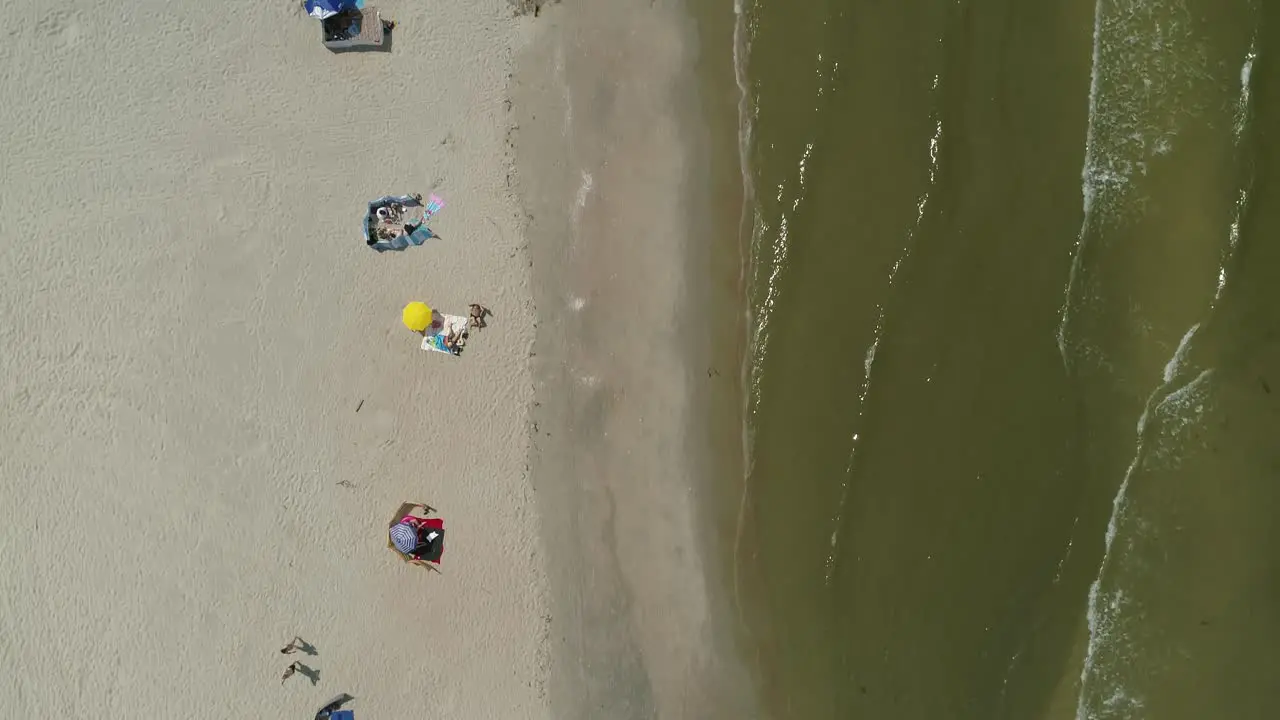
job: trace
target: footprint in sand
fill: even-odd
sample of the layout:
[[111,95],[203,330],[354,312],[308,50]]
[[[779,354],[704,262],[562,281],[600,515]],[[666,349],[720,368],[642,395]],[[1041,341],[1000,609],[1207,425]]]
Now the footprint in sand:
[[66,9],[49,12],[37,22],[36,27],[37,32],[51,39],[52,42],[63,48],[71,47],[79,44],[82,36],[82,26],[78,13]]

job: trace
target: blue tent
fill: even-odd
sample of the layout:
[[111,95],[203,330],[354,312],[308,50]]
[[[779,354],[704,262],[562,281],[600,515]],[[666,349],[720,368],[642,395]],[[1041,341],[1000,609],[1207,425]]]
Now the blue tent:
[[312,17],[323,20],[346,10],[357,10],[363,8],[365,0],[305,0],[304,7],[308,14]]

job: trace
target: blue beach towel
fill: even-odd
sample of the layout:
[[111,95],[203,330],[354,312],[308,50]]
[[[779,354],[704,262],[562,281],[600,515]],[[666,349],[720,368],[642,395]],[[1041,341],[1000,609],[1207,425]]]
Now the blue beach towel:
[[[416,197],[410,195],[394,196],[383,196],[369,203],[364,219],[363,236],[367,246],[379,253],[389,251],[401,251],[413,246],[422,246],[427,240],[437,237],[428,226],[432,217],[444,207],[444,200],[433,194],[427,200],[425,205]],[[378,209],[394,204],[401,206],[405,211],[404,226],[413,228],[412,232],[389,239],[381,239],[372,234],[371,230],[377,226],[376,213]]]

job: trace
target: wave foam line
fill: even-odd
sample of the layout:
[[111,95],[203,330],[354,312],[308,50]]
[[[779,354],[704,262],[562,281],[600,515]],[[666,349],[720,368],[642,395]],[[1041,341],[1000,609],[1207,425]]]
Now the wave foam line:
[[[738,230],[740,254],[740,276],[739,285],[743,290],[745,327],[752,328],[753,314],[748,281],[751,271],[756,229],[760,224],[755,199],[755,187],[750,159],[750,150],[753,137],[753,118],[755,113],[747,75],[747,64],[750,48],[747,0],[734,0],[733,64],[736,84],[739,92],[738,111],[738,137],[739,162],[742,175],[742,207]],[[753,469],[752,446],[752,426],[748,418],[754,407],[754,390],[747,389],[743,397],[742,459],[743,479],[733,550],[733,595],[740,625],[746,626],[740,596],[740,549],[750,485],[747,481]],[[747,388],[753,374],[753,350],[743,354],[740,372],[740,387]]]
[[[1209,62],[1195,15],[1188,10],[1186,0],[1098,0],[1095,6],[1091,76],[1082,182],[1083,219],[1074,244],[1056,338],[1064,365],[1070,372],[1072,363],[1071,317],[1076,303],[1087,301],[1083,262],[1092,245],[1106,241],[1101,232],[1109,222],[1140,217],[1148,205],[1140,183],[1133,182],[1147,176],[1152,159],[1171,153],[1183,122],[1207,109],[1194,92],[1196,85],[1216,82],[1209,69]],[[1085,339],[1075,338],[1076,350]]]
[[1104,537],[1104,551],[1097,575],[1089,590],[1086,616],[1089,639],[1082,666],[1076,716],[1077,720],[1096,720],[1099,716],[1090,710],[1091,700],[1089,693],[1095,679],[1117,684],[1102,702],[1108,711],[1118,710],[1122,704],[1133,710],[1142,708],[1142,700],[1127,693],[1096,664],[1097,654],[1104,644],[1118,642],[1119,638],[1114,637],[1115,619],[1124,605],[1123,591],[1118,590],[1104,599],[1101,591],[1103,579],[1114,560],[1112,553],[1119,526],[1123,520],[1128,506],[1128,489],[1135,470],[1141,465],[1147,442],[1147,425],[1149,417],[1165,400],[1204,377],[1208,370],[1182,388],[1175,387],[1175,382],[1183,373],[1184,363],[1193,339],[1201,326],[1198,322],[1186,332],[1163,370],[1160,385],[1149,395],[1137,423],[1135,452],[1112,502],[1112,511]]
[[[1252,98],[1251,91],[1252,69],[1257,56],[1256,48],[1257,36],[1255,32],[1241,67],[1240,78],[1241,85],[1236,108],[1233,128],[1237,157],[1243,156],[1244,151],[1243,144],[1250,114]],[[1239,189],[1233,212],[1228,238],[1228,244],[1219,263],[1217,286],[1212,306],[1216,306],[1223,294],[1227,283],[1227,268],[1235,254],[1239,243],[1240,225],[1249,205],[1249,190],[1245,187]]]
[[[1087,621],[1089,640],[1081,671],[1076,720],[1095,720],[1103,713],[1110,717],[1127,710],[1136,711],[1142,709],[1142,699],[1129,694],[1106,670],[1098,667],[1096,654],[1108,643],[1124,642],[1123,637],[1115,637],[1117,619],[1126,602],[1123,590],[1117,589],[1105,596],[1102,590],[1103,579],[1114,562],[1112,551],[1118,528],[1125,518],[1130,480],[1146,454],[1148,419],[1154,411],[1188,393],[1189,389],[1201,383],[1212,371],[1204,370],[1189,382],[1177,385],[1178,379],[1186,375],[1187,359],[1194,338],[1203,323],[1197,323],[1186,332],[1163,369],[1160,384],[1149,396],[1137,425],[1137,442],[1134,456],[1113,499],[1112,508],[1104,540],[1104,551],[1098,574],[1090,588],[1088,596]],[[1218,269],[1218,287],[1207,313],[1205,322],[1210,322],[1227,282],[1227,266],[1237,250],[1241,220],[1247,209],[1250,196],[1247,185],[1239,189],[1228,234],[1228,243]],[[1243,142],[1250,112],[1252,68],[1256,55],[1256,32],[1240,68],[1241,88],[1237,103],[1234,141],[1240,158],[1244,156]],[[1111,683],[1114,687],[1103,689],[1100,707],[1088,696],[1094,680]],[[1059,339],[1065,363],[1067,359],[1061,328]]]
[[1082,187],[1083,221],[1072,248],[1072,258],[1057,333],[1057,342],[1064,367],[1069,373],[1071,366],[1070,357],[1067,347],[1067,336],[1071,299],[1078,284],[1088,221],[1093,205],[1094,191],[1090,182],[1091,170],[1095,163],[1094,157],[1096,150],[1098,129],[1097,125],[1100,78],[1102,21],[1105,0],[1097,0],[1095,8],[1090,88],[1088,102],[1088,116],[1090,120],[1086,131],[1085,148],[1082,172]]
[[[744,250],[740,279],[745,295],[745,320],[749,333],[749,346],[744,356],[740,376],[744,393],[742,442],[743,446],[743,493],[740,502],[734,546],[734,577],[735,597],[738,593],[738,559],[749,493],[748,479],[754,470],[754,420],[759,410],[763,369],[769,346],[772,315],[781,295],[781,279],[787,265],[790,243],[788,210],[780,210],[777,230],[766,252],[766,238],[772,229],[760,210],[751,161],[751,151],[754,140],[754,122],[759,113],[759,102],[753,95],[748,76],[751,45],[756,26],[752,20],[750,0],[735,0],[734,55],[735,80],[739,90],[739,157],[743,180],[743,209],[739,224],[740,245]],[[790,204],[790,213],[796,213],[805,197],[807,170],[815,148],[814,142],[807,142],[798,163],[796,189]],[[752,301],[753,289],[760,286],[763,280],[766,295],[757,308]],[[787,184],[778,183],[775,200],[781,208],[787,192]],[[827,61],[820,51],[817,55],[817,74],[822,78]],[[832,64],[826,80],[833,85],[839,68],[838,62]],[[821,101],[828,88],[820,84],[816,98]],[[814,107],[815,114],[821,112],[821,105]],[[761,276],[767,269],[767,279]]]
[[[841,483],[841,492],[835,515],[832,519],[833,529],[830,538],[830,546],[825,562],[824,583],[829,586],[832,579],[839,541],[839,534],[849,494],[850,482],[855,465],[872,377],[872,372],[878,348],[883,337],[886,323],[887,302],[877,303],[877,313],[872,340],[864,357],[863,374],[858,393],[858,402],[849,456]],[[937,186],[939,149],[943,134],[943,124],[939,116],[936,99],[930,116],[934,123],[934,132],[929,142],[929,176],[926,188],[917,199],[915,220],[906,234],[902,251],[891,267],[887,279],[887,288],[890,292],[896,287],[897,279],[902,267],[911,257],[915,247],[915,240],[919,232],[932,191]],[[939,86],[940,76],[935,73],[931,87],[931,94],[936,96]]]

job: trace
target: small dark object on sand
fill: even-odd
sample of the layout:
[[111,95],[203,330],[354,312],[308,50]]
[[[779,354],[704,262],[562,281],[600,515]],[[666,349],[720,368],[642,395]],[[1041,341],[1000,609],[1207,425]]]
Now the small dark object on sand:
[[[510,0],[517,16],[532,14],[535,18],[539,16],[542,6],[548,4],[553,0]],[[554,0],[556,3],[560,0]]]
[[480,304],[472,303],[469,308],[468,328],[474,327],[480,329],[487,327],[486,318],[492,315],[492,312],[486,307]]
[[282,684],[295,674],[295,673],[299,668],[300,664],[296,661],[288,666],[284,672],[282,676]]

